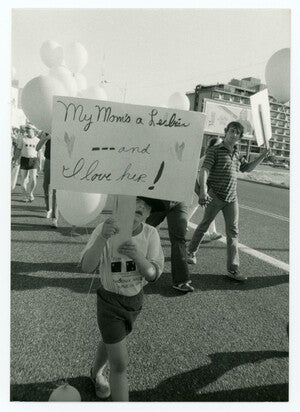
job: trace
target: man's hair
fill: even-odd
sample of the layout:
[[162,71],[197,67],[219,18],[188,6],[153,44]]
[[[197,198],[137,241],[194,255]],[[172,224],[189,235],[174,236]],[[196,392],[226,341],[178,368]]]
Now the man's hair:
[[211,138],[208,143],[208,146],[207,147],[209,148],[215,145],[216,143],[220,138],[216,137],[215,138]]
[[243,136],[244,128],[242,124],[238,122],[234,121],[231,122],[227,125],[225,129],[225,133],[227,133],[227,131],[228,131],[230,127],[236,128],[240,133],[240,137],[242,137]]

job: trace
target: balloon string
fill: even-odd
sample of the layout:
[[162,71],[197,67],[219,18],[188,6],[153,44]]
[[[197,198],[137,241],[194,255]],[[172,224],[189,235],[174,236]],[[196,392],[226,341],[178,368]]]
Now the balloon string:
[[[65,372],[67,372],[69,376],[70,375],[72,370],[73,369],[71,369],[74,357],[72,356],[73,352],[75,356],[75,350],[80,331],[81,331],[81,327],[83,324],[84,316],[82,316],[77,328],[76,334],[74,339],[73,340],[73,344],[71,344],[72,349],[69,352],[69,361],[65,368],[63,368]],[[88,292],[84,301],[83,306],[83,312],[87,310],[87,304],[93,285],[94,281],[97,276],[97,269],[95,269],[93,273],[93,276],[90,283]],[[63,378],[64,384],[68,384],[68,378],[65,377]],[[85,225],[86,232],[88,235],[88,230],[86,226]],[[78,263],[77,267],[80,267],[80,263]],[[64,373],[65,376],[67,374],[65,373]]]

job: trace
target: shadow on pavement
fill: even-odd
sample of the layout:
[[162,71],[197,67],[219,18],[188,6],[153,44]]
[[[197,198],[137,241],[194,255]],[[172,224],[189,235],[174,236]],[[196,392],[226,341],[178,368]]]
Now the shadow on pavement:
[[[233,280],[222,274],[189,274],[196,293],[199,291],[226,290],[239,290],[243,291],[259,289],[280,285],[289,282],[289,275],[263,276],[255,276],[250,277],[243,283]],[[172,279],[170,273],[164,273],[160,279],[155,283],[149,284],[144,288],[145,294],[160,294],[166,297],[172,297],[181,295],[183,294],[172,288]]]
[[[19,261],[11,261],[11,284],[12,290],[16,290],[39,289],[45,287],[64,287],[79,293],[85,293],[86,286],[90,281],[91,275],[83,273],[78,265],[78,262],[40,262],[36,263]],[[250,277],[245,283],[240,283],[230,279],[224,275],[208,274],[202,275],[192,274],[191,279],[196,293],[199,291],[224,290],[242,290],[240,291],[252,290],[275,286],[289,282],[289,275],[283,275],[256,277]],[[182,295],[182,293],[172,288],[172,281],[170,273],[164,273],[160,279],[155,283],[148,284],[144,289],[145,294],[159,294],[165,297],[173,297]],[[76,276],[73,279],[69,276],[66,278],[52,277],[48,274],[44,277],[27,275],[27,273],[32,274],[38,272],[44,272],[69,273],[80,274],[80,277]]]
[[201,389],[212,383],[231,369],[247,363],[261,362],[273,358],[283,358],[288,357],[288,352],[282,351],[255,351],[253,352],[239,352],[217,353],[210,355],[211,360],[211,364],[186,372],[171,377],[163,381],[155,388],[149,390],[139,391],[132,391],[130,399],[133,401],[230,401],[238,401],[242,402],[249,401],[288,401],[288,383],[268,385],[205,393],[204,394],[198,393]]
[[[25,275],[21,274],[13,274],[11,278],[11,290],[14,291],[38,289],[53,287],[54,288],[61,288],[68,289],[74,292],[79,293],[87,294],[89,290],[93,278],[89,276],[84,277],[82,273],[82,277],[52,278],[46,277]],[[97,276],[95,276],[95,282],[90,293],[96,293],[96,289],[99,287]]]
[[[217,353],[210,355],[211,363],[196,369],[173,376],[164,380],[155,387],[156,388],[130,392],[130,401],[137,401],[150,402],[163,401],[178,402],[182,401],[215,402],[224,402],[228,401],[237,402],[278,401],[276,402],[288,401],[288,383],[249,387],[204,393],[199,393],[200,390],[213,382],[230,370],[244,364],[259,362],[274,358],[283,358],[288,357],[288,352],[284,351],[254,351],[252,352],[233,352]],[[49,381],[29,384],[11,384],[11,401],[38,401],[43,402],[47,401],[52,392],[61,382],[53,382]],[[80,376],[80,377],[68,379],[68,383],[76,388],[80,393],[83,402],[89,401],[93,402],[98,400],[95,395],[93,386],[89,378]]]
[[21,232],[28,231],[32,232],[35,231],[43,232],[46,230],[52,231],[57,229],[53,229],[46,220],[41,223],[41,224],[23,223],[17,224],[19,223],[12,223],[11,226],[11,230],[14,231],[23,231]]
[[[13,401],[41,402],[47,402],[52,392],[59,386],[64,382],[62,381],[57,381],[53,382],[49,381],[47,382],[43,382],[27,384],[15,384],[11,385],[10,400]],[[94,386],[90,379],[87,377],[80,376],[75,378],[67,378],[68,384],[74,387],[80,392],[82,402],[96,402],[98,401],[103,402],[96,397],[94,390]],[[60,411],[60,408],[56,409]]]

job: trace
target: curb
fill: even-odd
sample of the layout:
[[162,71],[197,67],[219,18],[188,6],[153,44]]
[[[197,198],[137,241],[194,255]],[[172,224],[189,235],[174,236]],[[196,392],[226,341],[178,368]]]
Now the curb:
[[238,178],[238,180],[253,183],[264,185],[265,185],[278,188],[285,189],[289,190],[291,188],[286,186],[285,186],[271,182],[264,182],[258,181],[247,179],[242,178]]

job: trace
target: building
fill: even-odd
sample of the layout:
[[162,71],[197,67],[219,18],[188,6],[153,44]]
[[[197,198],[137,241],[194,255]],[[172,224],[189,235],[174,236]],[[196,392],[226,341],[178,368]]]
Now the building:
[[[208,140],[212,137],[220,135],[224,135],[224,128],[228,122],[236,120],[242,123],[245,129],[244,136],[239,145],[240,151],[245,154],[248,159],[255,157],[255,153],[259,153],[259,148],[256,143],[252,122],[252,118],[250,102],[250,96],[266,88],[266,86],[258,79],[250,77],[241,80],[233,79],[227,84],[218,84],[206,86],[202,85],[197,85],[194,92],[187,93],[190,103],[191,110],[205,112],[207,116],[204,133],[202,155],[206,148]],[[277,102],[275,98],[269,96],[270,109],[272,132],[272,137],[269,142],[272,153],[279,162],[289,163],[290,157],[290,106]]]

